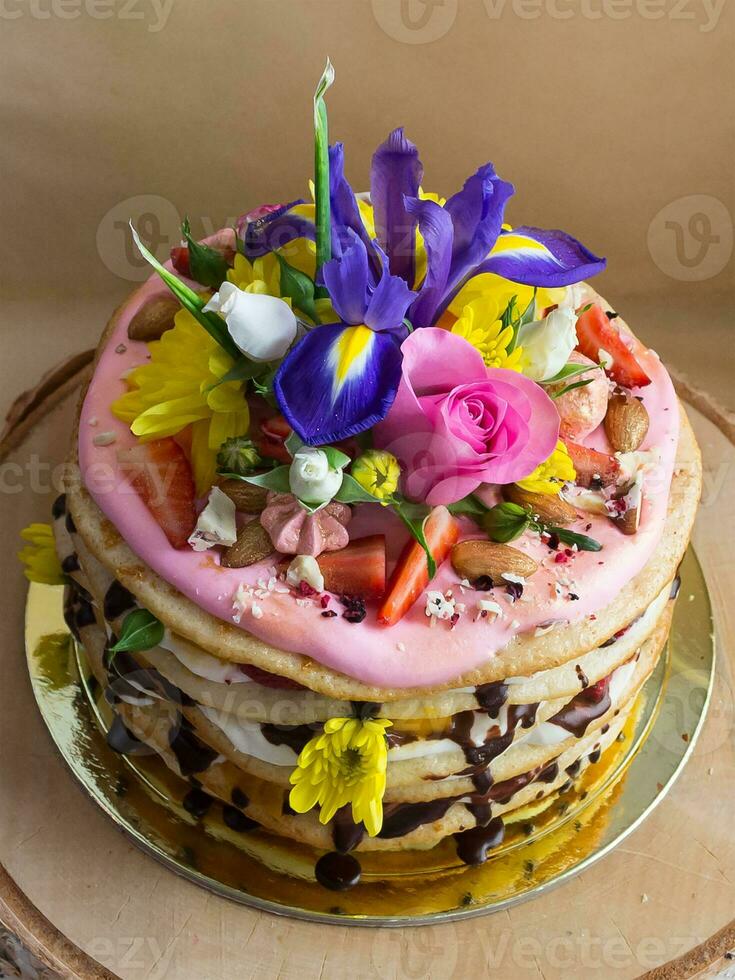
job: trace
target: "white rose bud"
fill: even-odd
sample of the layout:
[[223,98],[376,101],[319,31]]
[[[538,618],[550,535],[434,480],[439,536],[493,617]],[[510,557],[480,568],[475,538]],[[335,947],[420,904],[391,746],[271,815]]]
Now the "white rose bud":
[[229,333],[238,348],[251,359],[258,362],[265,362],[281,358],[293,342],[297,333],[297,320],[289,305],[280,298],[262,294],[246,292],[229,282],[223,282],[219,290],[205,306],[203,310],[217,312],[224,318]]
[[533,380],[539,382],[551,379],[565,366],[578,342],[576,331],[576,313],[570,308],[557,308],[542,320],[522,326],[519,331],[518,344],[523,350],[523,373]]
[[342,471],[330,467],[326,454],[320,449],[304,447],[295,454],[289,470],[289,480],[291,491],[297,498],[312,506],[329,502],[340,489],[343,479]]

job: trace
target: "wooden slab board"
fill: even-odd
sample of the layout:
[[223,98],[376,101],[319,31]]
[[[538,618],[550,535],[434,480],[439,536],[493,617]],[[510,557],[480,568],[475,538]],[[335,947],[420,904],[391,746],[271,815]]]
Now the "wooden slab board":
[[21,415],[22,432],[0,445],[0,474],[5,492],[0,517],[0,539],[5,543],[3,616],[0,620],[0,788],[0,918],[43,961],[64,976],[87,978],[117,976],[125,980],[267,978],[433,978],[493,976],[574,980],[596,975],[617,980],[642,976],[675,978],[716,973],[735,944],[735,839],[733,832],[734,749],[732,651],[735,647],[735,513],[735,453],[733,420],[698,391],[682,390],[697,407],[689,412],[706,460],[704,497],[694,541],[709,584],[718,624],[718,676],[706,726],[683,776],[655,813],[614,852],[584,874],[542,898],[492,916],[425,928],[389,930],[318,926],[261,913],[231,904],[176,877],[130,844],[79,789],[51,743],[33,702],[22,647],[25,586],[14,560],[18,531],[32,520],[46,520],[67,441],[74,400],[66,374],[64,398],[32,405],[33,419]]

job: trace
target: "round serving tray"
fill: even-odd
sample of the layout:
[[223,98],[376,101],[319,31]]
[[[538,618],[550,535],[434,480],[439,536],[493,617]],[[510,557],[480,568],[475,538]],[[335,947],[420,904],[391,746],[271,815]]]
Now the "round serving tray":
[[75,777],[115,823],[139,846],[179,874],[223,896],[260,909],[314,921],[355,925],[406,926],[458,919],[503,909],[545,892],[588,867],[628,836],[665,796],[694,748],[712,690],[715,663],[712,615],[706,583],[692,550],[681,565],[681,589],[668,644],[621,736],[581,778],[574,790],[521,810],[507,827],[505,841],[480,868],[459,863],[450,842],[426,852],[362,855],[363,877],[358,887],[337,896],[314,881],[313,869],[317,854],[309,848],[256,830],[240,835],[223,824],[218,806],[197,821],[181,804],[190,784],[174,776],[153,753],[122,756],[109,749],[106,737],[113,715],[63,621],[61,588],[33,584],[29,590],[26,619],[26,650],[34,695],[49,732]]

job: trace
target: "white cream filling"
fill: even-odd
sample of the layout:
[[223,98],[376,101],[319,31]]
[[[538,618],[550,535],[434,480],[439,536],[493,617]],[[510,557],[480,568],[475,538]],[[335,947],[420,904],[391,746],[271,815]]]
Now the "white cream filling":
[[251,678],[241,671],[238,665],[225,661],[205,652],[197,646],[181,637],[166,630],[164,637],[159,645],[171,653],[185,667],[192,673],[204,679],[219,683],[231,684],[240,683],[252,683]]
[[264,762],[276,765],[294,767],[298,755],[288,745],[274,745],[267,740],[263,734],[259,723],[249,723],[239,721],[231,715],[206,706],[199,706],[199,710],[214,725],[222,731],[237,751]]

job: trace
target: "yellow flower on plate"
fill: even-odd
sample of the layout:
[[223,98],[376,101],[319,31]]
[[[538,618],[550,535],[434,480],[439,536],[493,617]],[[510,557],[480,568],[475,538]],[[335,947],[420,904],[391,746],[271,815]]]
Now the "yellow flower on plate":
[[564,442],[559,440],[551,456],[524,479],[517,481],[517,485],[528,492],[552,495],[558,494],[565,482],[572,482],[576,477],[576,472],[571,458]]
[[326,825],[341,807],[351,803],[354,823],[363,822],[370,836],[376,836],[382,827],[383,817],[382,801],[386,786],[387,746],[385,729],[393,723],[383,719],[343,718],[329,719],[324,726],[323,732],[310,740],[299,755],[296,767],[289,778],[293,787],[289,796],[290,806],[298,813],[304,813],[319,805],[319,821]]
[[28,544],[18,552],[18,557],[25,566],[24,571],[25,577],[31,582],[53,585],[64,584],[66,579],[57,555],[52,528],[49,524],[41,523],[33,523],[22,530],[20,536]]
[[486,366],[492,368],[503,368],[517,371],[521,371],[522,352],[521,347],[509,352],[513,337],[513,329],[509,326],[504,328],[501,317],[505,307],[498,303],[497,297],[489,294],[480,296],[466,305],[450,331],[463,337],[482,354]]
[[371,449],[364,453],[353,462],[351,469],[351,474],[357,482],[369,493],[381,501],[393,496],[397,489],[401,471],[398,461],[391,453],[381,450]]
[[187,311],[181,310],[175,315],[175,326],[163,334],[160,340],[149,344],[150,360],[133,370],[127,379],[130,390],[112,404],[112,411],[120,419],[130,423],[131,431],[144,442],[176,435],[191,425],[191,458],[198,495],[203,496],[214,483],[217,452],[226,439],[247,434],[249,426],[249,410],[240,381],[220,382],[235,362]]

